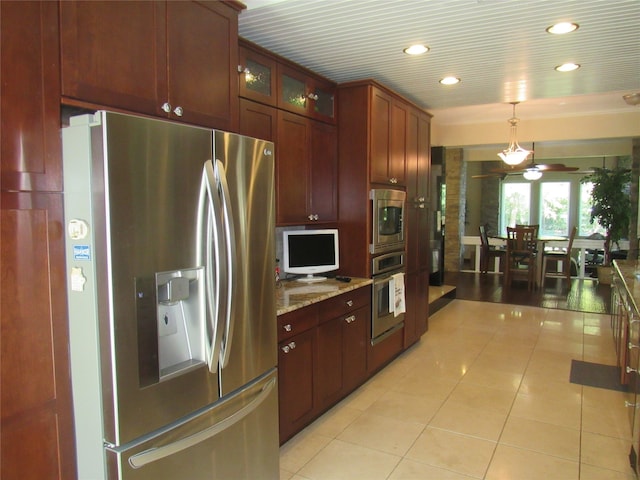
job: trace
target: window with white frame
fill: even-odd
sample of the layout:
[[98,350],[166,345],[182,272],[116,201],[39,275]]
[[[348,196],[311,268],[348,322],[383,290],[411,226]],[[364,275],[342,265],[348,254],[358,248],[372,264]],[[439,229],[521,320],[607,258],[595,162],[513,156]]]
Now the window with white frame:
[[590,217],[592,202],[592,198],[591,193],[593,186],[592,182],[580,183],[579,208],[579,213],[578,236],[588,237],[594,234],[605,234],[605,229],[595,220],[591,224]]
[[546,236],[568,236],[571,228],[575,225],[579,226],[578,236],[588,236],[595,227],[589,224],[590,196],[590,190],[581,188],[580,177],[574,175],[552,172],[545,172],[543,178],[538,181],[523,181],[521,176],[509,176],[502,182],[501,191],[500,216],[500,232],[506,236],[506,227],[518,224],[540,224],[539,235]]
[[571,199],[570,196],[570,182],[561,182],[540,182],[540,208],[539,235],[544,236],[568,236],[569,232],[569,223]]
[[518,224],[529,224],[531,215],[531,182],[510,182],[502,184],[501,199],[501,223],[501,230],[503,235],[506,235],[506,227]]

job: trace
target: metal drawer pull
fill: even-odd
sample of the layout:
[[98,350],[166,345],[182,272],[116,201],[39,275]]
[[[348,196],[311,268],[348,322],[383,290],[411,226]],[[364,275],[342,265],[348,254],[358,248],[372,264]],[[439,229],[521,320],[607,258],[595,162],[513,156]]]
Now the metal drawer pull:
[[352,300],[348,300],[347,302],[346,300],[346,304],[348,307],[352,307],[353,306],[353,302]]
[[291,348],[287,345],[286,345],[282,347],[281,346],[282,351],[286,354],[289,353],[290,349]]
[[292,327],[291,324],[287,324],[283,326],[283,328],[286,332],[290,332],[292,331]]
[[625,403],[625,407],[633,407],[635,408],[640,407],[640,404],[638,403],[633,403],[625,400],[624,405]]
[[289,343],[289,347],[292,349],[295,349],[296,347],[296,343],[292,341],[292,342]]
[[634,348],[640,348],[640,346],[638,345],[633,344],[632,342],[628,342],[628,349],[630,350]]
[[625,370],[626,370],[626,373],[631,373],[633,372],[638,373],[638,370],[634,369],[630,368],[632,367],[627,366]]
[[355,315],[352,315],[345,318],[346,323],[350,324],[351,323],[355,321],[356,319]]

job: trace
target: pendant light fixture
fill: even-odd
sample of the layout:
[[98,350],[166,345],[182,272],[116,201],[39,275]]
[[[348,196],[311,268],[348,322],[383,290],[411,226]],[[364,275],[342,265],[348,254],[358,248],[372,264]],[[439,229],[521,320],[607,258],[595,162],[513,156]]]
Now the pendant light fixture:
[[507,121],[510,125],[510,142],[507,149],[497,154],[506,164],[512,166],[517,165],[523,162],[531,152],[531,151],[521,148],[517,141],[517,125],[519,120],[515,115],[515,106],[520,102],[510,102],[513,107],[513,116]]

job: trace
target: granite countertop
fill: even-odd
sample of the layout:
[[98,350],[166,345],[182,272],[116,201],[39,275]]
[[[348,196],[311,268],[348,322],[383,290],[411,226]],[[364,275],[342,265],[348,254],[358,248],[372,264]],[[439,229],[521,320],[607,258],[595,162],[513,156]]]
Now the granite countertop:
[[613,263],[614,268],[621,278],[628,293],[629,299],[632,303],[635,310],[636,315],[640,314],[638,307],[640,303],[640,261],[636,260],[614,260]]
[[281,286],[276,288],[276,301],[277,315],[281,315],[298,309],[327,299],[365,286],[373,283],[372,279],[362,278],[353,278],[348,283],[330,279],[324,281],[312,283],[305,283],[293,280],[286,280],[281,282]]

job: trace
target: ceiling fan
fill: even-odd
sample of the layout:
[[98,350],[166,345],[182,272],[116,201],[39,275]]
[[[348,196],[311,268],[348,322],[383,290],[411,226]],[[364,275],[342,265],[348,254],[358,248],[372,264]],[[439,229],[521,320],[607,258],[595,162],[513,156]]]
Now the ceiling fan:
[[512,166],[507,166],[490,170],[487,174],[474,175],[472,178],[486,178],[497,177],[503,179],[508,175],[518,175],[522,174],[527,180],[536,180],[540,178],[544,172],[574,172],[580,169],[577,167],[568,167],[563,164],[556,163],[554,164],[535,164],[533,151],[530,163],[523,164]]

